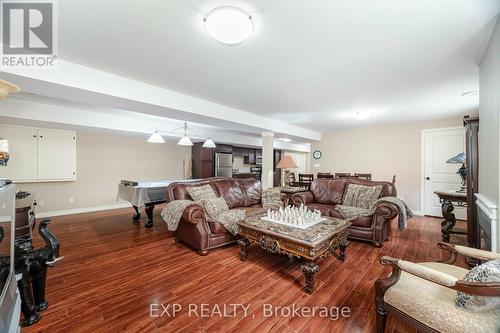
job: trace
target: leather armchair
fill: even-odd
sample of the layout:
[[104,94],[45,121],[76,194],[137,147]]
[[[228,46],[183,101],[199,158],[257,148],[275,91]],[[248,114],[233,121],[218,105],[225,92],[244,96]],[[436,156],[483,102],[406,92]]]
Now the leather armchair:
[[[368,186],[382,185],[382,189],[380,197],[393,196],[397,195],[396,189],[392,183],[353,178],[342,178],[338,179],[316,179],[311,185],[311,190],[294,194],[291,197],[292,203],[296,206],[303,204],[307,206],[311,209],[319,209],[323,215],[338,218],[342,218],[341,214],[335,209],[335,206],[342,203],[349,184],[358,184]],[[349,238],[370,241],[374,245],[378,247],[382,246],[383,242],[389,239],[391,228],[391,221],[399,214],[396,206],[388,203],[380,203],[372,216],[359,218],[351,222]]]
[[381,263],[392,267],[392,273],[387,277],[375,281],[376,299],[377,332],[381,333],[385,331],[387,312],[408,323],[420,332],[474,332],[483,333],[500,331],[500,309],[480,312],[474,312],[458,308],[455,304],[456,291],[461,291],[471,295],[488,296],[500,296],[500,282],[467,282],[462,280],[469,270],[452,265],[459,254],[483,260],[500,259],[500,254],[439,242],[438,247],[449,252],[449,257],[445,260],[440,262],[414,263],[385,256],[380,258]]

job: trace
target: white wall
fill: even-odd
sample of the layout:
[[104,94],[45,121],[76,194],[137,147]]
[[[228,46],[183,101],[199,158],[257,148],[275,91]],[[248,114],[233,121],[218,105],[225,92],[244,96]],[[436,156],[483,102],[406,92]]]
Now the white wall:
[[[480,117],[479,130],[479,193],[485,196],[491,202],[498,207],[500,203],[500,142],[499,138],[500,126],[500,121],[499,117],[500,109],[500,24],[498,21],[496,27],[480,67],[480,102],[479,115]],[[499,231],[496,239],[500,240],[500,235]],[[500,249],[500,241],[495,248]],[[498,223],[500,215],[496,217]],[[500,229],[499,225],[496,230]]]
[[[164,144],[155,144],[147,143],[145,137],[128,136],[82,131],[77,131],[77,180],[72,182],[32,183],[18,184],[19,189],[26,190],[35,194],[38,201],[43,201],[45,205],[37,207],[39,213],[112,205],[116,203],[118,183],[121,179],[144,180],[183,179],[183,160],[190,157],[191,147],[178,146],[174,141],[168,141]],[[69,201],[73,197],[73,204]]]
[[373,180],[391,181],[393,176],[396,175],[396,185],[398,196],[404,198],[414,211],[420,212],[421,176],[421,130],[432,128],[463,127],[461,116],[449,119],[412,123],[392,124],[388,125],[339,131],[327,133],[322,133],[322,141],[311,145],[312,152],[318,149],[322,152],[322,157],[319,161],[311,158],[311,172],[330,172],[371,173]]

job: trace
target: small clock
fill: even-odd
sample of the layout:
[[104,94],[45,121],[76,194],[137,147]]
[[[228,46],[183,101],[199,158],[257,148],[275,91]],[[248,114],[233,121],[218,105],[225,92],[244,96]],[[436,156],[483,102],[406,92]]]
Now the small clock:
[[320,150],[317,150],[313,152],[313,158],[316,159],[320,159],[322,156],[322,154]]

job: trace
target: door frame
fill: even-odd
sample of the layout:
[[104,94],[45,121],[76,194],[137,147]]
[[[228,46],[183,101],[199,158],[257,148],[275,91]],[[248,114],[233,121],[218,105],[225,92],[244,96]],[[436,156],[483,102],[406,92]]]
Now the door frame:
[[421,196],[420,201],[420,215],[425,217],[425,210],[426,212],[425,205],[425,134],[434,132],[443,131],[447,131],[462,129],[465,131],[464,127],[458,126],[453,127],[434,128],[426,129],[421,129],[421,157],[421,165],[420,176],[421,180],[420,185]]

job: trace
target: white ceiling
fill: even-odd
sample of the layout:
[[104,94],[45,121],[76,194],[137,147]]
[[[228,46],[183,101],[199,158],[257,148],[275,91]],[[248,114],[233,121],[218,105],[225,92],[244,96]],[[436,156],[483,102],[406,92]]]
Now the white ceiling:
[[[462,92],[478,89],[478,67],[500,10],[500,0],[378,0],[317,0],[313,2],[301,0],[205,1],[198,0],[162,1],[85,0],[81,1],[59,1],[60,55],[62,59],[197,97],[242,110],[316,130],[325,130],[348,126],[449,117],[476,111],[479,96],[461,97]],[[207,36],[202,25],[203,14],[220,5],[236,5],[252,14],[257,30],[251,39],[235,47],[224,46]],[[364,121],[353,121],[352,113],[371,108],[374,116]]]

